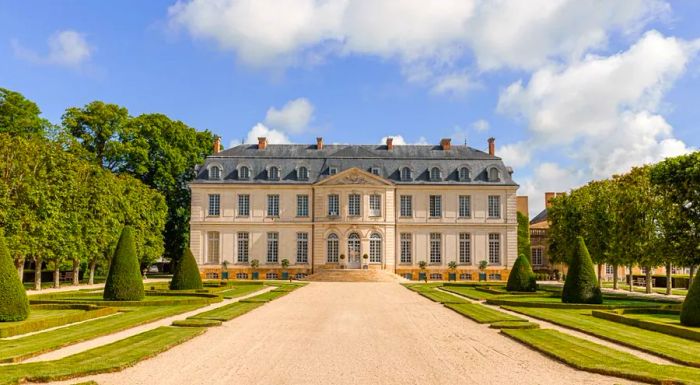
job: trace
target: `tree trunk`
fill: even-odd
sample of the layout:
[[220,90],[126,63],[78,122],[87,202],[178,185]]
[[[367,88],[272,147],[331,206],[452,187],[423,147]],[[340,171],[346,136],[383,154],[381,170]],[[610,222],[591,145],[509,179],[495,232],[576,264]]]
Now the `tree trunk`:
[[22,259],[15,260],[15,266],[16,268],[21,282],[23,283],[23,279],[24,263],[25,262],[24,258],[20,258]]
[[646,279],[645,285],[646,283],[646,291],[645,289],[646,294],[651,294],[652,292],[652,269],[651,267],[647,267],[646,275],[645,279]]
[[600,263],[597,265],[598,275],[598,287],[601,288],[602,286],[602,275],[603,267],[602,263]]
[[688,288],[689,290],[692,285],[693,281],[695,272],[695,265],[691,265],[689,268],[689,277],[688,284]]
[[78,260],[74,260],[73,263],[73,280],[72,284],[77,287],[80,283],[79,275],[80,265],[80,261]]
[[41,290],[42,286],[41,276],[42,266],[42,257],[38,256],[37,256],[35,257],[34,258],[35,264],[34,289],[38,291]]
[[54,280],[53,287],[55,288],[59,288],[60,286],[60,264],[56,263],[53,274],[53,282]]
[[617,290],[618,288],[618,265],[613,265],[614,269],[613,270],[613,290]]
[[666,295],[671,295],[672,293],[672,264],[669,262],[667,262],[666,267],[666,276],[667,280],[666,285]]
[[629,292],[633,292],[634,291],[633,272],[633,267],[631,264],[629,267]]
[[89,279],[88,284],[90,285],[94,284],[94,278],[96,267],[96,261],[94,260],[89,263]]

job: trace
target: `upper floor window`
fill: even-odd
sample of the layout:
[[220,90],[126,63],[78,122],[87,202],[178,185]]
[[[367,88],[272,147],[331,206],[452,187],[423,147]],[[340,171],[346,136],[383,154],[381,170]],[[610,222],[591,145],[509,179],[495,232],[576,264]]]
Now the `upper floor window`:
[[369,198],[369,215],[374,217],[381,216],[381,196],[378,194],[372,194]]
[[209,198],[208,215],[211,216],[219,216],[220,214],[220,194],[211,194],[207,197]]
[[543,248],[539,247],[536,247],[531,249],[532,259],[532,265],[535,266],[539,266],[543,265]]
[[242,216],[247,217],[250,215],[250,195],[246,194],[240,194],[242,195],[238,195],[238,216]]
[[275,194],[271,194],[267,196],[267,216],[274,217],[278,217],[279,215],[279,195]]
[[411,169],[408,167],[403,167],[401,170],[401,180],[404,181],[410,181],[411,179]]
[[302,166],[298,170],[298,179],[301,180],[308,180],[309,177],[307,168]]
[[382,247],[382,243],[381,236],[377,233],[372,233],[370,237],[370,263],[381,263]]
[[429,200],[429,213],[430,217],[437,218],[442,216],[441,200],[441,196],[439,195],[430,195]]
[[241,166],[239,170],[239,179],[246,180],[250,178],[250,169],[246,166]]
[[328,196],[328,216],[338,216],[339,214],[339,195],[335,194],[331,194],[329,195]]
[[488,196],[488,217],[491,218],[501,218],[500,196],[494,195],[490,195],[492,196]]
[[492,182],[501,180],[500,179],[500,175],[499,171],[496,167],[492,167],[489,171],[488,173],[488,177],[489,181],[493,181]]
[[329,175],[333,175],[337,174],[338,170],[336,167],[329,167]]
[[348,198],[348,215],[351,216],[360,216],[361,210],[361,196],[358,194],[350,194]]
[[401,195],[400,198],[400,216],[403,217],[412,217],[412,196],[408,195]]
[[371,173],[375,175],[380,175],[380,168],[376,167],[372,167],[371,169]]
[[441,178],[441,172],[439,168],[437,167],[433,167],[430,172],[430,179],[433,181],[439,181]]
[[470,176],[469,169],[466,167],[461,167],[459,170],[459,180],[461,181],[465,181],[469,180]]
[[269,170],[269,179],[272,180],[278,180],[279,178],[279,168],[274,166],[271,166]]
[[471,217],[471,197],[468,195],[463,195],[459,196],[459,217],[463,218],[467,218]]
[[297,216],[300,217],[308,217],[309,215],[309,196],[307,195],[297,195]]
[[218,166],[211,166],[209,170],[209,179],[214,180],[220,180],[221,178],[221,168]]

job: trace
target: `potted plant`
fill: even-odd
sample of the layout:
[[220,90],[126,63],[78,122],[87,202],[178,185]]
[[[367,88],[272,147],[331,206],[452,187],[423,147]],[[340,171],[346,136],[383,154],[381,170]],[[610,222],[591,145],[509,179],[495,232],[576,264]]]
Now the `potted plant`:
[[427,276],[425,271],[427,266],[427,262],[425,261],[420,261],[418,264],[420,270],[419,275],[419,281],[425,281],[427,284]]
[[228,267],[228,261],[224,260],[221,264],[222,268],[222,275],[221,273],[222,280],[228,280],[229,276]]
[[363,259],[363,269],[368,269],[368,265],[367,262],[369,258],[368,254],[364,253],[362,257]]
[[286,258],[281,260],[281,265],[283,270],[281,279],[284,280],[290,279],[289,278],[289,273],[287,270],[289,266],[290,263],[288,259],[287,260]]
[[451,261],[448,263],[448,267],[450,271],[448,275],[448,281],[456,281],[456,273],[457,265],[456,261]]
[[345,256],[344,254],[340,254],[339,258],[340,260],[340,268],[343,269],[345,268]]
[[487,280],[487,276],[485,270],[487,268],[488,264],[489,263],[485,260],[483,260],[479,262],[478,270],[479,268],[479,281],[485,281]]
[[252,280],[256,280],[259,279],[259,272],[255,270],[257,270],[259,266],[259,260],[255,259],[254,259],[250,261],[250,265],[253,271],[252,272],[251,278]]

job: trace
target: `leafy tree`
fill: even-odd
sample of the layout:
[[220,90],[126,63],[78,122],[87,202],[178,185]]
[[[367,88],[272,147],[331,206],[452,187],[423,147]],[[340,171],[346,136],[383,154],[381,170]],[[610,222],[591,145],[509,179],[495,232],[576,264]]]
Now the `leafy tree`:
[[0,230],[0,322],[11,321],[20,321],[26,319],[29,314],[29,304],[25,290],[18,276],[14,267],[2,233]]
[[190,249],[186,248],[182,257],[178,261],[175,267],[173,277],[170,283],[170,290],[187,290],[202,289],[202,282],[196,261]]
[[528,258],[524,254],[520,254],[515,262],[508,278],[506,287],[507,291],[529,292],[533,292],[537,290],[536,278],[531,266]]
[[518,243],[518,255],[524,255],[527,259],[531,261],[531,245],[529,225],[529,220],[527,216],[519,212],[517,212],[518,231],[517,235]]
[[46,130],[50,125],[47,120],[40,117],[41,111],[35,103],[27,99],[21,94],[4,88],[0,88],[0,133],[5,133],[18,136],[31,137],[36,136],[40,137],[46,134]]
[[562,292],[562,302],[567,303],[576,303],[599,304],[603,301],[601,289],[598,284],[592,262],[583,238],[579,236],[576,241],[577,246],[572,256],[564,286]]
[[[581,232],[585,241],[593,262],[598,265],[598,280],[599,286],[602,276],[602,268],[604,263],[614,262],[615,258],[610,255],[610,249],[614,234],[614,199],[615,195],[614,191],[615,185],[611,180],[603,180],[599,181],[594,181],[579,189],[571,193],[577,195],[583,209],[581,219]],[[616,282],[617,278],[615,275],[614,279]]]
[[145,295],[134,240],[134,230],[129,226],[124,226],[111,263],[108,277],[105,284],[103,296],[105,300],[128,301],[139,301],[143,299]]
[[550,202],[547,214],[550,224],[548,232],[549,238],[549,258],[552,263],[562,262],[569,263],[575,250],[576,238],[582,231],[582,208],[579,200],[570,194],[566,194],[553,198]]

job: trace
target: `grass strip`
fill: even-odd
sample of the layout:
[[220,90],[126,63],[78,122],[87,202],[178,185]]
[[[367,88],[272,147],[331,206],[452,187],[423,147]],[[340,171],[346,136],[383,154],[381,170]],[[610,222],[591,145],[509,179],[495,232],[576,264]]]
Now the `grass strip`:
[[218,292],[219,295],[223,296],[223,298],[230,299],[240,297],[263,289],[265,286],[261,284],[257,285],[245,284],[247,285],[235,286],[231,287],[228,289]]
[[138,362],[156,355],[190,339],[204,332],[206,328],[194,328],[172,327],[167,326],[154,329],[122,340],[54,361],[10,365],[1,367],[0,376],[0,385],[12,385],[27,382],[45,382],[62,380],[76,377],[116,371],[132,366]]
[[[619,323],[674,336],[695,341],[700,342],[700,328],[696,328],[686,327],[680,324],[680,316],[678,312],[674,316],[676,322],[672,323],[668,322],[659,322],[652,319],[644,319],[628,316],[614,312],[593,310],[592,316],[610,321]],[[652,314],[647,315],[651,318]]]
[[636,381],[640,381],[658,384],[680,383],[690,385],[700,384],[700,369],[679,366],[654,364],[639,358],[631,354],[623,352],[576,337],[550,329],[537,329],[531,330],[505,329],[500,332],[542,353],[577,369],[600,374],[614,376]]
[[539,308],[564,309],[597,309],[602,310],[629,307],[636,307],[634,308],[646,307],[653,308],[663,306],[663,304],[649,301],[616,299],[606,299],[604,304],[584,304],[562,303],[560,297],[530,296],[509,296],[505,298],[498,296],[487,299],[486,302],[493,305],[504,306],[530,307]]
[[520,321],[499,321],[491,324],[489,327],[495,329],[537,329],[541,326],[536,323],[525,321],[526,322]]
[[449,293],[442,292],[434,289],[427,291],[418,291],[419,294],[435,302],[438,302],[444,304],[448,304],[469,303],[465,300]]
[[469,303],[447,303],[445,306],[469,318],[478,323],[492,323],[502,321],[515,321],[526,322],[526,320],[479,304]]
[[639,350],[685,365],[700,367],[700,343],[677,337],[593,317],[590,310],[580,309],[576,310],[518,307],[507,306],[506,309],[572,329]]
[[117,309],[112,307],[100,307],[89,305],[39,305],[37,306],[32,306],[29,318],[23,321],[15,322],[6,322],[0,323],[0,338],[10,337],[74,323],[117,313]]
[[456,294],[475,300],[484,300],[496,297],[494,294],[486,292],[479,290],[475,287],[471,286],[444,286],[440,289],[452,293]]
[[177,320],[172,322],[172,326],[183,327],[210,327],[221,326],[222,322],[218,320],[210,319],[199,319],[189,318],[184,320]]
[[238,301],[206,312],[204,312],[188,318],[189,319],[200,319],[224,321],[228,321],[255,309],[263,305],[263,303],[251,303]]

